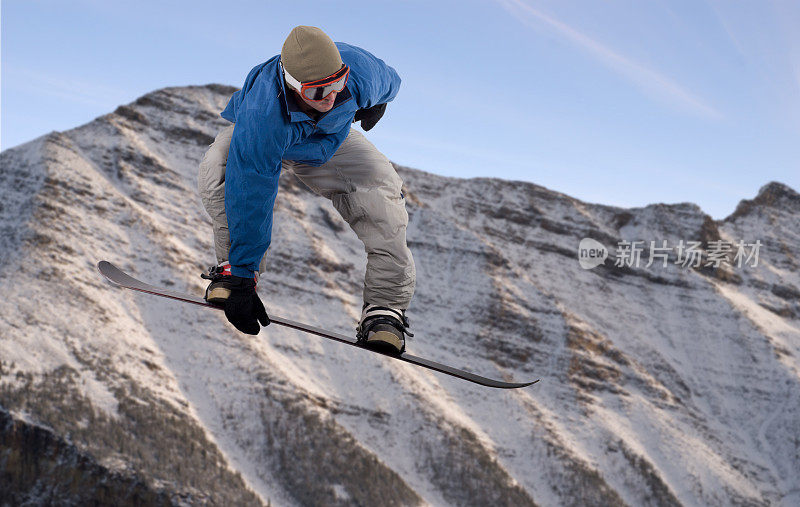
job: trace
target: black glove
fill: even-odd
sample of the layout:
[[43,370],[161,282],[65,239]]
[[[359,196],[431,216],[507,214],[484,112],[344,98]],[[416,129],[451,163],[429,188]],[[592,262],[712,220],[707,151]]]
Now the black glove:
[[260,299],[255,290],[255,280],[251,278],[244,278],[231,275],[230,286],[230,295],[226,301],[224,310],[227,318],[239,331],[253,335],[258,334],[261,328],[257,322],[264,326],[270,325],[270,320]]
[[354,116],[354,122],[361,121],[361,126],[364,131],[368,131],[373,128],[383,115],[386,109],[386,103],[382,103],[365,109],[359,109]]

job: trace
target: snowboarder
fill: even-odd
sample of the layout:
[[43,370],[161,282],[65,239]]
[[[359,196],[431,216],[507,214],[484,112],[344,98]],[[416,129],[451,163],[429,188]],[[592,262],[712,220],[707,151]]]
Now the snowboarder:
[[200,163],[198,185],[203,203],[212,220],[217,264],[203,277],[211,280],[204,297],[208,302],[224,307],[226,317],[240,331],[254,335],[271,322],[256,291],[257,276],[265,271],[266,253],[271,241],[273,211],[281,169],[290,170],[315,193],[328,198],[364,244],[367,256],[362,315],[357,330],[358,339],[369,346],[398,353],[404,351],[408,324],[405,314],[415,289],[415,266],[405,238],[408,221],[401,180],[388,159],[359,132],[349,127],[357,120],[367,132],[383,117],[387,103],[395,98],[401,81],[395,70],[364,49],[344,43],[334,43],[320,28],[298,25],[287,37],[280,54],[251,69],[241,90],[234,93],[221,116],[232,123],[220,132]]

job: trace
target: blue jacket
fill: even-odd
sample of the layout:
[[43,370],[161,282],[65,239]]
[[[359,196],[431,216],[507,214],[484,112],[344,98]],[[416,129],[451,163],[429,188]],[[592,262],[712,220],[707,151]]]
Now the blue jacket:
[[355,113],[360,109],[391,101],[397,94],[401,81],[395,70],[367,51],[345,43],[336,43],[344,63],[351,68],[346,88],[337,95],[333,108],[315,122],[299,108],[293,97],[288,96],[279,65],[280,56],[276,56],[250,70],[241,90],[234,93],[221,116],[235,125],[226,166],[225,185],[225,206],[231,241],[229,256],[233,275],[250,278],[258,269],[259,262],[270,245],[274,207],[283,158],[318,167],[330,159],[348,135]]

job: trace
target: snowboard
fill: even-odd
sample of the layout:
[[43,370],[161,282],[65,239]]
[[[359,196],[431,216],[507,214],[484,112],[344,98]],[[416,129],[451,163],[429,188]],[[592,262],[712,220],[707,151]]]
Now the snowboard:
[[[539,380],[521,383],[507,382],[481,376],[458,368],[406,353],[396,354],[372,349],[363,345],[354,338],[342,334],[276,316],[269,313],[271,323],[291,328],[349,345],[360,349],[419,366],[488,387],[507,389],[522,388],[539,382]],[[97,265],[99,272],[110,282],[116,286],[212,309],[221,310],[220,306],[209,304],[202,298],[150,285],[133,277],[108,261],[100,261]]]

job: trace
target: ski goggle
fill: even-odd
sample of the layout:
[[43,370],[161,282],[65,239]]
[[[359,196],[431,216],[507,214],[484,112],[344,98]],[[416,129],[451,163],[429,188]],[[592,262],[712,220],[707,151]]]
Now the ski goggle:
[[286,81],[306,99],[312,101],[321,101],[326,99],[332,92],[340,92],[345,88],[349,75],[350,68],[344,64],[339,70],[330,76],[318,80],[302,83],[289,74],[281,62],[281,67],[283,71]]

